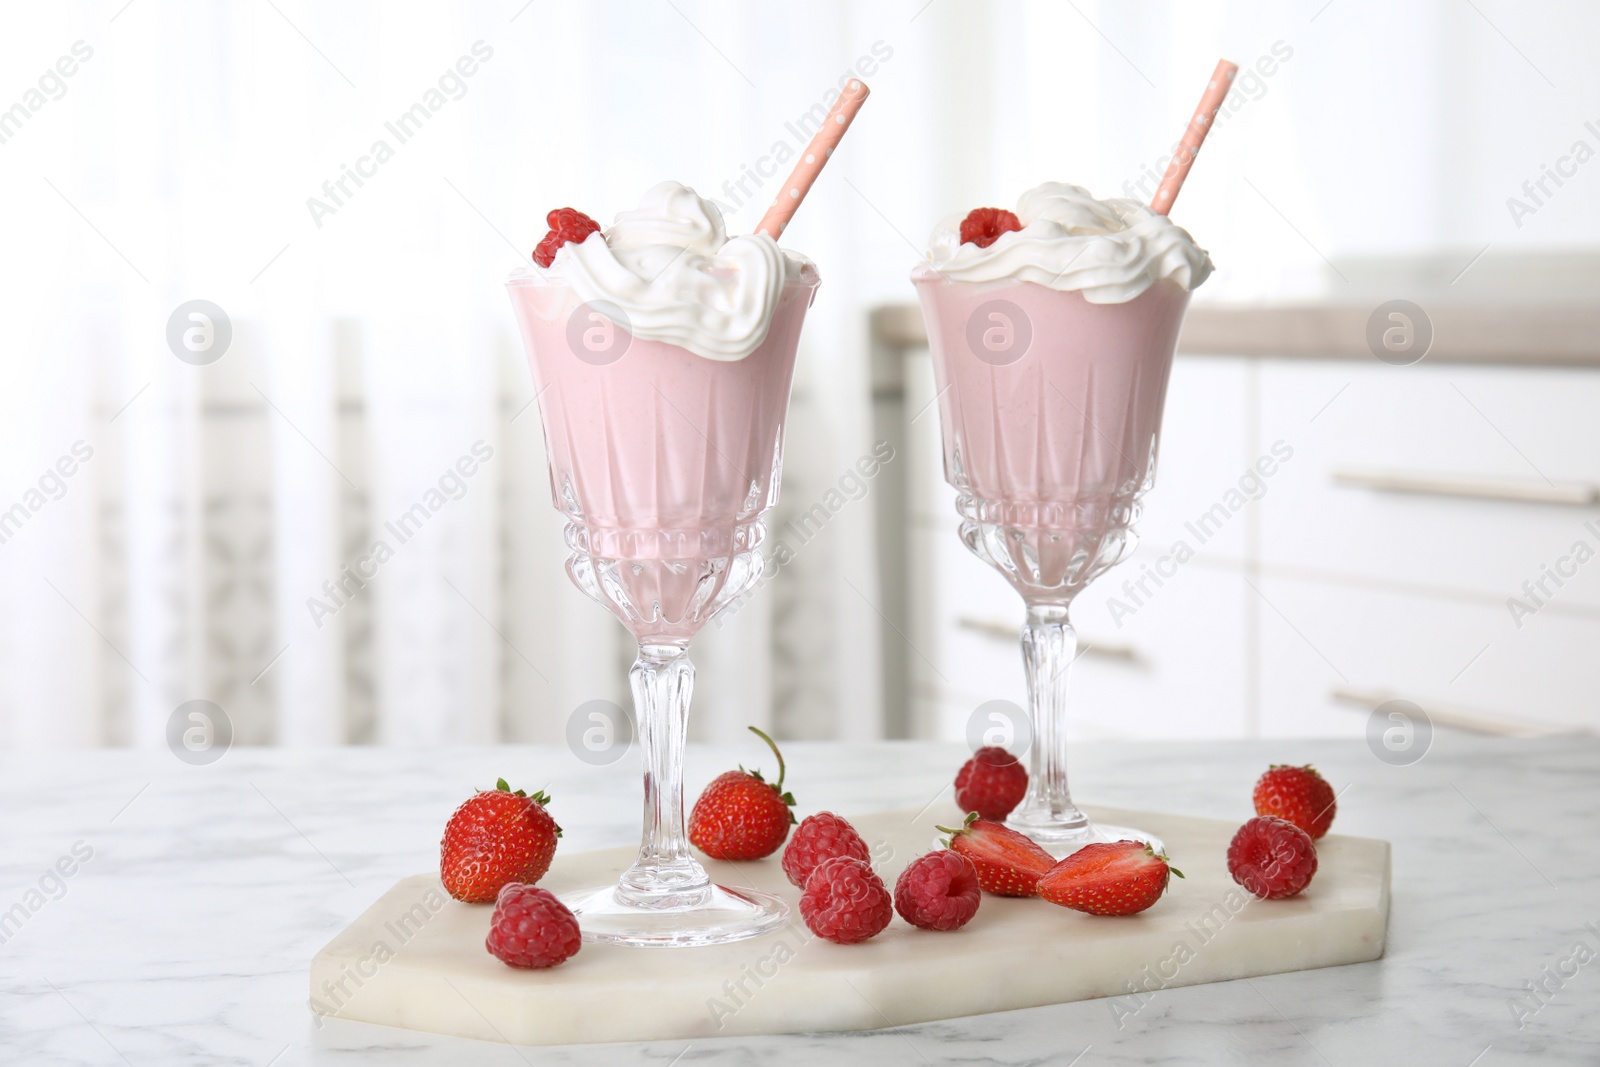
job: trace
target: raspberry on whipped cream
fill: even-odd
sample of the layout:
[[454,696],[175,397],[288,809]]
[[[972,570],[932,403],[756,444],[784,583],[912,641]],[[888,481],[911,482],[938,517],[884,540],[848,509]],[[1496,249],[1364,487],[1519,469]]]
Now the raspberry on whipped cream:
[[720,210],[685,185],[665,181],[648,190],[638,208],[620,213],[598,241],[590,237],[562,245],[545,277],[567,284],[581,300],[607,315],[609,307],[620,310],[626,328],[634,337],[673,343],[711,360],[741,360],[763,342],[786,284],[799,281],[803,273],[815,277],[815,268],[804,258],[781,250],[773,239],[763,234],[728,237]]
[[1005,209],[986,207],[972,209],[961,222],[959,232],[962,243],[971,243],[982,249],[989,247],[1005,233],[1021,230],[1022,224],[1015,214]]
[[924,267],[949,280],[967,282],[1026,281],[1058,290],[1080,292],[1089,303],[1123,303],[1136,297],[1160,279],[1170,279],[1189,291],[1203,283],[1213,270],[1210,259],[1186,231],[1139,202],[1127,199],[1097,200],[1084,188],[1064,183],[1044,183],[1020,196],[1015,217],[1021,228],[999,229],[1005,220],[997,216],[973,217],[1000,209],[980,209],[966,217],[946,220],[933,233]]
[[554,209],[546,215],[549,231],[536,247],[532,259],[542,267],[550,268],[559,249],[569,243],[581,243],[590,235],[601,230],[600,225],[589,216],[573,208]]

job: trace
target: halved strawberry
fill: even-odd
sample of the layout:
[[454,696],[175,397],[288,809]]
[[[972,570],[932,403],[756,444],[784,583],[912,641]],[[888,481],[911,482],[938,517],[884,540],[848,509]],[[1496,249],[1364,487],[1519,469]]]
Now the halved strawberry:
[[982,819],[975,813],[969,813],[961,828],[953,829],[941,826],[936,828],[950,834],[947,847],[968,858],[977,870],[979,885],[984,890],[995,895],[1025,897],[1035,895],[1040,877],[1050,870],[1056,861],[1034,841],[1000,823]]
[[1183,875],[1168,865],[1166,855],[1158,855],[1146,842],[1123,840],[1118,842],[1090,844],[1063,859],[1038,881],[1038,895],[1055,904],[1095,915],[1116,916],[1136,914],[1152,906],[1167,889],[1170,874]]

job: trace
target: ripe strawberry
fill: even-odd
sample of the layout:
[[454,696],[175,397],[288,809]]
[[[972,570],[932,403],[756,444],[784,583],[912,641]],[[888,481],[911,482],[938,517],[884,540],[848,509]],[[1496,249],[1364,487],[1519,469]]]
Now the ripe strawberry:
[[1310,836],[1301,828],[1286,820],[1273,817],[1257,817],[1246,822],[1233,837],[1227,852],[1228,869],[1234,880],[1253,895],[1263,899],[1284,899],[1298,894],[1309,884],[1317,870],[1318,860],[1316,848]]
[[548,870],[562,830],[544,808],[551,799],[541,791],[530,797],[524,791],[511,792],[504,779],[499,779],[495,790],[482,791],[467,800],[451,815],[441,841],[440,876],[449,895],[468,903],[492,902],[503,887],[512,882],[535,884]]
[[511,883],[502,888],[498,895],[485,945],[489,952],[509,966],[522,969],[543,969],[559,964],[578,952],[581,945],[581,936],[576,916],[549,891],[518,883]]
[[882,931],[892,919],[894,909],[890,892],[866,862],[842,856],[823,861],[811,874],[799,903],[800,912],[807,926],[820,937],[838,944],[852,944],[867,940]]
[[972,243],[981,248],[987,248],[1006,232],[1020,231],[1023,227],[1017,215],[1005,209],[980,207],[972,210],[962,221],[959,232],[962,243]]
[[1056,860],[1031,839],[999,823],[982,819],[971,812],[960,829],[936,828],[951,835],[946,846],[973,862],[981,889],[996,895],[1025,897],[1035,895],[1039,878],[1051,869]]
[[1327,834],[1336,813],[1336,795],[1331,785],[1311,766],[1273,765],[1256,783],[1252,794],[1256,815],[1281,818],[1294,824],[1315,840]]
[[1079,911],[1102,916],[1118,916],[1135,914],[1151,907],[1167,889],[1171,873],[1183,878],[1182,872],[1169,867],[1166,856],[1158,854],[1144,841],[1123,840],[1113,843],[1089,844],[1061,860],[1038,883],[1038,895],[1050,902]]
[[943,931],[957,930],[971,920],[979,908],[981,897],[977,871],[971,861],[958,852],[943,850],[928,853],[915,860],[900,874],[894,890],[895,909],[906,921],[919,928]]
[[1027,793],[1028,774],[1018,759],[1002,747],[986,745],[962,766],[955,780],[955,800],[964,812],[977,812],[984,820],[999,821],[1005,819]]
[[871,864],[871,853],[867,844],[846,820],[830,812],[820,812],[802,820],[784,849],[781,863],[785,874],[792,884],[803,889],[815,867],[824,860],[838,856],[847,856]]
[[776,785],[766,782],[760,771],[727,771],[708,785],[693,807],[687,828],[690,841],[710,858],[725,860],[752,860],[766,857],[782,846],[795,819],[790,808],[795,802],[794,797],[782,789],[786,771],[783,759],[776,745],[769,736],[752,726],[750,730],[767,743],[778,760],[779,774]]
[[568,242],[582,243],[589,235],[602,229],[593,218],[571,207],[556,209],[547,214],[547,224],[551,228],[533,251],[533,258],[539,266],[547,268],[551,266],[559,249]]

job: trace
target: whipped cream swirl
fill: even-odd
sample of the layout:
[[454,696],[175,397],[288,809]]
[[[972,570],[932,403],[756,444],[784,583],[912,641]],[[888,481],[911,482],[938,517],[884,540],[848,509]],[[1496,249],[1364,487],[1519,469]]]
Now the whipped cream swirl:
[[648,190],[638,208],[618,214],[611,228],[560,248],[545,277],[566,283],[585,302],[614,304],[627,318],[623,325],[635,337],[673,343],[710,359],[730,361],[745,358],[764,341],[787,279],[798,276],[808,263],[781,250],[766,234],[728,238],[719,208],[679,182],[664,182]]
[[1091,303],[1121,303],[1135,298],[1158,280],[1168,277],[1190,291],[1203,283],[1213,270],[1211,260],[1186,231],[1144,205],[1129,199],[1097,200],[1083,188],[1065,183],[1045,183],[1021,195],[1016,213],[1024,229],[1003,234],[986,248],[960,242],[960,216],[942,222],[931,237],[926,265],[949,279],[968,282],[1027,281],[1061,291],[1078,291]]

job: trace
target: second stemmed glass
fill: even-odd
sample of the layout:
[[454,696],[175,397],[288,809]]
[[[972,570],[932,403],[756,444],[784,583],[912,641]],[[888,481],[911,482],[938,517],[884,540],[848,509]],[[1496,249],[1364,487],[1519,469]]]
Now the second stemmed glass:
[[1022,640],[1032,732],[1029,791],[1007,822],[1059,856],[1093,842],[1129,838],[1161,843],[1145,831],[1093,823],[1073,802],[1067,783],[1066,738],[1068,674],[1078,646],[1068,613],[1075,595],[1132,549],[1140,496],[1152,485],[1161,417],[1174,350],[1189,295],[1185,288],[1165,279],[1123,303],[1091,303],[1081,294],[1024,282],[973,283],[949,280],[925,265],[913,272],[926,320],[939,398],[946,480],[957,490],[961,538],[971,551],[1000,572],[1024,599],[1027,611]]

